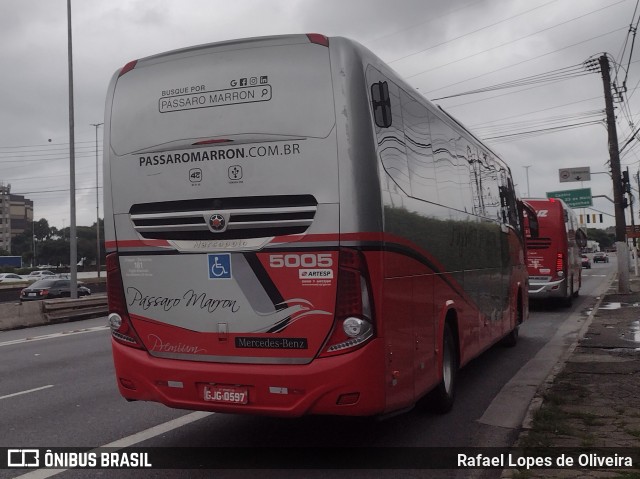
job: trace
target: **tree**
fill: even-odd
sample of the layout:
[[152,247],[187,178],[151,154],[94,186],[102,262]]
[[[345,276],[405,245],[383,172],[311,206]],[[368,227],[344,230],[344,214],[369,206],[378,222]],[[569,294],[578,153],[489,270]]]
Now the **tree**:
[[48,222],[46,219],[43,218],[34,222],[33,225],[34,234],[37,241],[43,241],[51,239],[52,235],[52,232]]
[[[12,238],[12,254],[22,256],[23,264],[33,264],[33,249],[35,244],[37,264],[68,265],[70,257],[69,227],[59,230],[55,227],[50,227],[48,221],[43,218],[27,225],[24,232]],[[77,226],[77,236],[78,260],[86,258],[85,265],[95,265],[97,249],[96,242],[96,222],[89,226]],[[102,219],[99,221],[101,245],[100,244],[101,264],[105,265],[104,234],[104,223]]]
[[615,242],[615,235],[602,229],[590,228],[587,231],[588,239],[599,243],[601,249],[611,248]]

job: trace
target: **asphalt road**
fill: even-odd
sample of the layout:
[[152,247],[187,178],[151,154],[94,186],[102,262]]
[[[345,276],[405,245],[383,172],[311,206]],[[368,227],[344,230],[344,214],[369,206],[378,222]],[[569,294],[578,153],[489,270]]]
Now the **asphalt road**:
[[[499,471],[474,471],[346,470],[332,469],[329,458],[326,470],[286,470],[287,457],[295,447],[436,447],[510,446],[519,429],[497,425],[486,415],[497,398],[524,409],[529,402],[509,392],[509,382],[538,365],[531,359],[540,356],[561,325],[571,323],[579,325],[596,302],[595,295],[616,264],[612,263],[594,265],[591,270],[584,270],[583,289],[571,308],[534,306],[529,319],[521,328],[519,344],[515,348],[493,347],[460,372],[457,402],[452,412],[443,416],[414,411],[382,421],[344,418],[310,417],[298,419],[282,419],[202,413],[174,410],[152,403],[129,403],[122,399],[116,389],[106,318],[13,331],[0,332],[0,423],[3,433],[0,437],[0,447],[97,447],[111,444],[153,447],[281,447],[282,455],[273,460],[282,464],[283,470],[218,470],[213,474],[196,470],[190,470],[187,477],[256,477],[264,478],[279,477],[499,477]],[[186,477],[186,472],[173,470],[135,471],[96,470],[60,472],[59,477]],[[0,478],[20,476],[24,471],[0,470]],[[54,471],[44,470],[26,477],[50,477]]]

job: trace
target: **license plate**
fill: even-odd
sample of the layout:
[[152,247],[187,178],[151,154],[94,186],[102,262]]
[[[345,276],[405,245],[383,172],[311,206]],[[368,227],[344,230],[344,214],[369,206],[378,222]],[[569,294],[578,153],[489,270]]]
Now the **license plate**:
[[248,390],[246,387],[238,386],[205,385],[203,397],[205,401],[232,404],[248,404]]
[[36,297],[37,295],[37,293],[29,293],[28,296],[31,297]]

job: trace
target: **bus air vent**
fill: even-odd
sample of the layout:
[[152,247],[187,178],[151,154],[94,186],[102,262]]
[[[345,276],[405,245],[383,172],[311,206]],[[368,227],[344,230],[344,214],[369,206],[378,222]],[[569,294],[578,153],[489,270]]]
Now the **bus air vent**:
[[[304,233],[312,223],[317,210],[317,202],[312,195],[284,195],[231,198],[214,198],[138,204],[132,206],[129,213],[135,230],[145,239],[184,240],[243,239],[252,238],[261,238]],[[217,219],[215,228],[211,226],[212,217]]]
[[536,249],[540,250],[541,249],[548,249],[551,245],[551,238],[527,238],[526,243],[526,247],[531,250]]

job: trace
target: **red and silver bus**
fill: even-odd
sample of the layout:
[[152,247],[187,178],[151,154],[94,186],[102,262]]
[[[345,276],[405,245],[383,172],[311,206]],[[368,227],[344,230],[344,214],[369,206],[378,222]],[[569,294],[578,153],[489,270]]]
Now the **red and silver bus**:
[[515,343],[519,326],[529,313],[522,215],[508,166],[460,124],[426,100],[367,49],[348,39],[311,34],[248,39],[198,46],[133,61],[114,74],[108,90],[105,121],[105,212],[109,305],[114,363],[119,390],[126,399],[156,401],[175,408],[284,416],[312,414],[381,415],[409,408],[422,399],[444,412],[452,406],[457,369],[500,340]]
[[538,224],[538,237],[534,238],[528,237],[526,241],[527,253],[527,264],[529,275],[529,295],[531,299],[557,299],[567,306],[571,305],[574,297],[578,296],[582,284],[580,248],[586,246],[586,235],[579,226],[576,214],[562,199],[526,199],[527,203],[536,211]]

